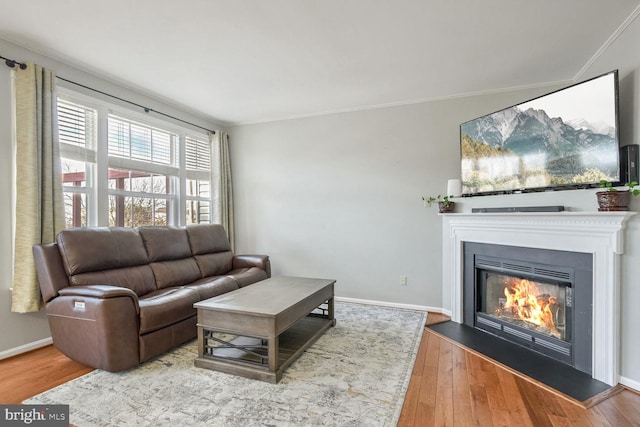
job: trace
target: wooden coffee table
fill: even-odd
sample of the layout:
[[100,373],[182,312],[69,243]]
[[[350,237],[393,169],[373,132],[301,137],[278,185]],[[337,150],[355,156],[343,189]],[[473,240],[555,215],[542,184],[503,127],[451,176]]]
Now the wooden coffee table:
[[281,379],[284,370],[328,329],[335,325],[333,296],[335,280],[292,277],[274,277],[234,291],[193,304],[197,310],[198,344],[198,356],[195,360],[195,366],[275,383]]

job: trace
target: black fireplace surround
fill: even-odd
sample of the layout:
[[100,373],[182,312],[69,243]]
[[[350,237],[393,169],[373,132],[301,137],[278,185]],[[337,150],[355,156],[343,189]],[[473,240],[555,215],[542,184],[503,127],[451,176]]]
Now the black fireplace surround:
[[[593,267],[591,254],[543,249],[468,242],[464,242],[463,288],[463,320],[464,324],[557,360],[588,374],[592,374],[592,316],[593,294],[592,283]],[[530,305],[520,293],[521,289],[536,290]]]

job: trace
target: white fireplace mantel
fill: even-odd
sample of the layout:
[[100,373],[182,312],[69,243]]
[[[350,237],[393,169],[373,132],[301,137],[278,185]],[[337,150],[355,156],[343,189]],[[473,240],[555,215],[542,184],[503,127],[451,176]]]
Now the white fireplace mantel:
[[620,275],[619,260],[624,248],[624,225],[635,212],[538,212],[534,213],[467,213],[443,215],[443,302],[445,307],[450,307],[452,321],[463,323],[463,242],[474,242],[588,253],[593,254],[593,339],[592,344],[593,362],[592,377],[610,385],[618,384],[619,346],[619,302]]

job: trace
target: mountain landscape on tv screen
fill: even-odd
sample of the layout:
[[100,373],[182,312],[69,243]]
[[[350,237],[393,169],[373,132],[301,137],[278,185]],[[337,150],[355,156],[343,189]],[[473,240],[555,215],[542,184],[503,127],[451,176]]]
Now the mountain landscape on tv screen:
[[[482,171],[478,164],[478,160],[494,157],[518,157],[521,164],[522,174],[544,174],[547,182],[539,186],[597,182],[600,178],[617,177],[617,154],[618,146],[614,128],[600,123],[590,123],[585,120],[566,122],[560,117],[549,117],[544,110],[531,108],[523,110],[516,106],[461,124],[462,150],[463,160],[467,160],[467,165],[476,163],[471,170],[463,171],[463,182],[467,173],[467,179],[471,173],[475,174],[474,179],[482,181]],[[496,190],[501,190],[499,183],[477,182],[472,187],[483,187]],[[500,177],[504,180],[510,180],[513,187],[512,177]],[[529,187],[526,182],[521,182],[522,188]],[[489,180],[496,180],[494,176],[485,178]],[[541,157],[545,161],[540,164]]]

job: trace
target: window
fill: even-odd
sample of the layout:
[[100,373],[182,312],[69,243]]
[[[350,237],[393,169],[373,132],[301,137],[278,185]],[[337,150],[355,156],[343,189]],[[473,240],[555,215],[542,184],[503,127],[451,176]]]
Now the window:
[[[159,225],[178,224],[180,221],[172,216],[176,209],[171,209],[179,195],[179,178],[180,174],[177,151],[180,141],[179,135],[173,132],[128,119],[114,114],[108,114],[108,144],[109,166],[108,174],[109,214],[109,225],[135,227],[143,225]],[[209,141],[203,141],[208,145]]]
[[88,225],[87,209],[89,197],[89,191],[92,186],[90,181],[95,163],[95,150],[97,138],[97,113],[95,109],[70,102],[63,99],[58,99],[58,127],[60,139],[61,166],[65,203],[65,218],[67,227]]
[[[109,105],[64,91],[58,100],[58,115],[67,227],[97,225],[135,227],[147,225],[174,225],[211,222],[212,193],[211,188],[211,145],[207,135],[151,119],[146,120],[132,112],[117,111]],[[99,133],[97,129],[104,129],[104,137]]]
[[110,156],[138,160],[146,163],[176,166],[176,155],[175,151],[178,136],[174,133],[139,123],[114,115],[110,114],[108,118],[108,150]]
[[211,148],[210,144],[206,141],[193,138],[186,138],[185,160],[186,174],[186,224],[201,223],[206,223],[211,221],[211,179],[212,161]]
[[171,223],[167,207],[175,198],[175,185],[171,184],[177,177],[158,175],[151,172],[116,169],[110,168],[108,174],[109,196],[109,226],[118,226],[137,227],[143,225],[167,225]]

